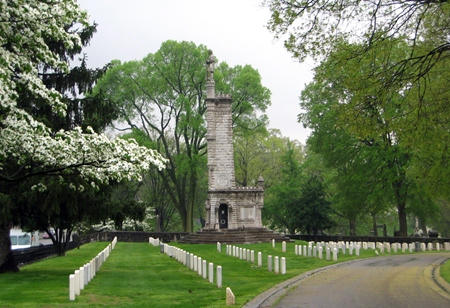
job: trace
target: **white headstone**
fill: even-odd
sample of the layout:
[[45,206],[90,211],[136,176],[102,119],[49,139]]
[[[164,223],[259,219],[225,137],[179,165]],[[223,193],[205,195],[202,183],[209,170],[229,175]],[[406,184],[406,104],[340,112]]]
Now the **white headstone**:
[[227,306],[231,305],[235,305],[235,297],[232,291],[228,286],[226,289],[226,304]]
[[272,269],[272,257],[270,254],[268,257],[268,271],[270,271],[271,273]]
[[207,264],[206,260],[203,260],[202,263],[202,276],[205,280],[207,277],[207,267],[206,263]]
[[287,258],[283,257],[281,259],[281,273],[282,275],[286,274],[286,259]]
[[282,252],[286,252],[286,243],[284,240],[282,243]]
[[209,263],[208,268],[209,266],[208,271],[209,282],[212,283],[213,283],[214,271],[214,267],[213,263]]
[[198,262],[197,269],[198,275],[200,275],[201,277],[202,273],[202,258],[200,257],[199,256],[197,260]]
[[260,252],[258,252],[258,267],[262,267],[262,253]]
[[275,256],[274,261],[274,270],[275,274],[278,274],[279,272],[279,257],[277,256]]
[[222,268],[221,266],[217,266],[217,287],[220,288],[222,287]]
[[72,274],[70,275],[69,276],[69,300],[74,301],[75,299],[75,276],[76,275]]
[[80,267],[79,270],[80,274],[79,285],[80,290],[83,290],[84,288],[84,282],[85,278],[84,275],[85,277],[84,267]]
[[75,279],[75,294],[76,296],[80,295],[80,274],[79,270],[75,270],[74,274],[75,278],[74,281]]

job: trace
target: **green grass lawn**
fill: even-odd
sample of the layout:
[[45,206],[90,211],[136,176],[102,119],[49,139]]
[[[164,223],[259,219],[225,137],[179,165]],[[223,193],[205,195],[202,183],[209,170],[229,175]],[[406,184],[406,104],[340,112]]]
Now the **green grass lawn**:
[[[69,301],[69,275],[94,257],[110,243],[104,242],[87,244],[68,252],[66,256],[52,258],[24,266],[19,273],[9,273],[0,275],[0,307],[154,307],[225,307],[225,289],[230,286],[236,297],[236,306],[240,307],[260,293],[280,282],[312,269],[336,263],[335,262],[294,255],[294,243],[287,243],[287,253],[282,253],[280,242],[273,249],[270,243],[236,246],[249,248],[255,251],[255,262],[257,262],[257,252],[263,252],[263,266],[259,268],[254,264],[225,254],[225,245],[222,245],[222,253],[217,252],[216,245],[205,245],[173,244],[200,257],[208,262],[214,263],[214,271],[219,264],[223,269],[223,288],[217,288],[215,274],[213,284],[166,254],[160,253],[160,249],[147,243],[131,243],[119,242],[108,259],[94,278],[73,302]],[[267,255],[286,257],[287,275],[275,274],[267,270]],[[358,257],[340,254],[338,262],[347,261]],[[373,250],[361,251],[361,257],[371,257],[375,255]],[[306,244],[297,240],[296,244]],[[443,270],[443,274],[450,273]]]
[[441,266],[440,270],[440,274],[449,284],[450,282],[450,260],[448,260]]

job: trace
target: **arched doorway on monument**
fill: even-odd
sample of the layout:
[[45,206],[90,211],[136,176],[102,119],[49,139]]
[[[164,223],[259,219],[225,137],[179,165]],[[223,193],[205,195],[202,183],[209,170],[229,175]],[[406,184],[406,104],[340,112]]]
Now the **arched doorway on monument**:
[[224,228],[228,228],[228,205],[226,204],[220,204],[219,207],[219,227],[220,229]]

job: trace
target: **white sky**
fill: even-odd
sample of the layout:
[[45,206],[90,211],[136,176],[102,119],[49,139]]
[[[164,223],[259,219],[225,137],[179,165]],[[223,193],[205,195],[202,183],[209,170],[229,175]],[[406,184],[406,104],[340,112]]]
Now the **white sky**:
[[263,85],[272,91],[272,104],[267,111],[270,122],[269,127],[280,129],[283,135],[292,139],[296,139],[305,144],[309,132],[297,121],[297,116],[300,112],[299,97],[304,85],[311,81],[313,63],[297,63],[284,48],[282,41],[274,41],[273,36],[265,27],[270,15],[268,9],[260,7],[261,0],[77,0],[81,7],[89,13],[91,20],[99,24],[90,45],[83,51],[87,53],[89,67],[100,67],[114,59],[125,61],[141,59],[150,53],[155,53],[165,40],[188,41],[205,45],[212,50],[219,61],[225,61],[231,66],[249,64],[260,72]]

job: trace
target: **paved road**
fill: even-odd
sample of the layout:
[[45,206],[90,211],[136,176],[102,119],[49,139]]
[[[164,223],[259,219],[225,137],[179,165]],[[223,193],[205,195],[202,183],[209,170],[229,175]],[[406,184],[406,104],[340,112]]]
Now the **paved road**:
[[[424,307],[432,308],[450,307],[450,286],[438,278],[439,265],[450,257],[450,253],[422,253],[416,254],[389,256],[366,259],[340,264],[290,281],[290,287],[280,288],[278,292],[272,292],[272,296],[268,299],[257,304],[252,307],[272,307],[283,308],[312,307],[316,308],[323,307]],[[277,298],[282,298],[276,304],[272,306]],[[283,298],[282,293],[287,293]]]

